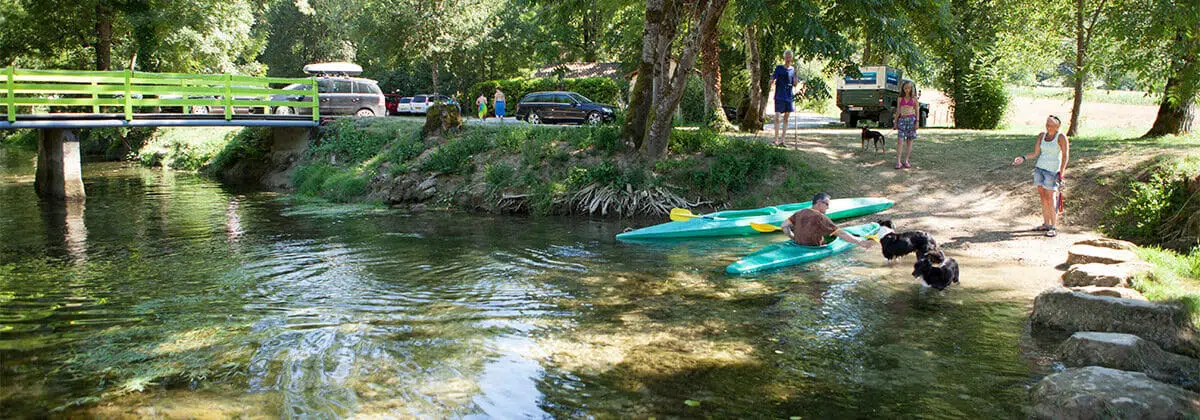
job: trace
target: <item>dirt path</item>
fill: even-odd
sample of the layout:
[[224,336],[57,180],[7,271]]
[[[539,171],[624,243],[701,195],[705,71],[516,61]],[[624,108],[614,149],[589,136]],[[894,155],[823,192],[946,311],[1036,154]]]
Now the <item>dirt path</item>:
[[885,213],[902,230],[924,230],[932,234],[952,256],[1045,268],[1046,275],[1012,279],[1034,294],[1058,281],[1053,268],[1065,261],[1067,248],[1077,241],[1100,236],[1095,230],[1112,182],[1124,172],[1160,155],[1186,153],[1182,147],[1164,147],[1137,141],[1094,140],[1082,139],[1074,143],[1065,186],[1066,212],[1057,237],[1049,238],[1030,229],[1041,224],[1040,208],[1031,179],[1032,162],[1015,168],[1010,165],[1016,155],[1032,151],[1035,133],[1026,135],[935,129],[922,130],[911,160],[913,169],[895,170],[895,130],[884,130],[888,148],[887,152],[862,151],[858,132],[844,129],[801,130],[791,136],[786,147],[811,155],[809,162],[826,162],[833,175],[830,190],[835,196],[886,196],[897,202],[896,206]]

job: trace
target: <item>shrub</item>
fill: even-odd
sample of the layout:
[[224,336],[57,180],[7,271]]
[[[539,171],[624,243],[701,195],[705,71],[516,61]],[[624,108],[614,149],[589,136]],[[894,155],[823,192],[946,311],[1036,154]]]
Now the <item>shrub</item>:
[[11,130],[0,131],[0,144],[7,146],[19,148],[25,150],[36,151],[38,147],[37,143],[38,139],[37,134],[34,130],[26,129],[21,129],[17,130]]
[[699,124],[705,121],[704,110],[705,104],[703,82],[699,77],[693,75],[688,78],[680,105],[681,116],[684,124]]
[[315,163],[298,167],[292,175],[292,180],[298,194],[324,198],[335,202],[346,203],[356,201],[365,195],[367,191],[367,179],[357,171],[352,169],[341,168],[323,163]]
[[[985,70],[978,70],[962,75],[962,91],[951,94],[954,100],[953,109],[956,127],[967,129],[995,129],[1003,119],[1009,104],[1009,96],[1000,77]],[[983,67],[981,64],[975,67]]]
[[348,119],[344,119],[322,129],[320,139],[308,148],[309,158],[313,160],[324,160],[341,164],[355,164],[364,162],[379,153],[387,142],[391,140],[389,136],[365,130],[359,126],[359,121]]
[[265,167],[267,154],[272,140],[270,128],[262,127],[249,127],[241,130],[218,152],[199,169],[208,176],[215,176],[241,162],[258,162],[251,166]]
[[488,150],[491,146],[489,139],[484,130],[473,130],[448,141],[430,155],[424,166],[424,170],[453,174],[461,172],[469,168],[473,168],[473,155]]
[[1200,241],[1200,190],[1200,157],[1190,156],[1161,162],[1154,164],[1144,180],[1131,180],[1126,191],[1115,196],[1116,204],[1105,215],[1101,224],[1101,230],[1114,237],[1128,240],[1142,244],[1165,246],[1185,252]]
[[501,188],[511,185],[516,177],[516,170],[512,167],[502,162],[488,164],[485,168],[485,182],[491,186]]

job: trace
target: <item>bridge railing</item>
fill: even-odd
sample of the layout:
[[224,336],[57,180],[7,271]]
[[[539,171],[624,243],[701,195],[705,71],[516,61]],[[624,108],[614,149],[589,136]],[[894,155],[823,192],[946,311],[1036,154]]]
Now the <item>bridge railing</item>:
[[[91,107],[92,114],[102,114],[105,108],[117,108],[123,119],[129,121],[136,117],[135,107],[179,107],[182,112],[207,112],[217,108],[223,108],[225,120],[231,120],[237,107],[269,113],[279,107],[285,107],[293,113],[306,109],[311,110],[312,121],[319,121],[318,85],[315,78],[291,78],[257,77],[225,74],[209,75],[123,71],[86,71],[17,69],[11,66],[0,72],[0,106],[6,108],[7,122],[17,121],[19,107],[66,107]],[[293,89],[271,88],[271,84],[303,85]]]

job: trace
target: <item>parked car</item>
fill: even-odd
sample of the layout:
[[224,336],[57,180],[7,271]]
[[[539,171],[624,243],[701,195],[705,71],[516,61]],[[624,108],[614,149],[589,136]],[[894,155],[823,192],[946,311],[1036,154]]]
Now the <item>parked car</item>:
[[615,106],[597,103],[575,92],[554,91],[556,92],[536,92],[525,95],[518,103],[513,113],[517,119],[527,121],[533,124],[563,122],[597,124],[608,122],[615,120]]
[[395,114],[406,115],[412,113],[412,97],[401,97],[398,101],[395,107]]
[[461,111],[461,106],[451,97],[444,95],[439,95],[426,94],[422,95],[417,95],[413,97],[410,105],[411,107],[411,113],[425,114],[430,106],[436,103],[440,103],[454,105],[459,108],[460,113]]
[[[387,115],[387,109],[385,105],[385,97],[376,80],[354,77],[362,72],[361,67],[348,63],[322,63],[305,66],[305,72],[317,76],[320,115],[347,115],[366,116]],[[310,84],[292,84],[283,89],[298,91],[296,95],[282,94],[272,96],[271,101],[302,101],[308,99],[301,92],[312,88]],[[276,107],[272,112],[277,115],[300,114],[311,114],[311,107],[299,108],[284,105]]]

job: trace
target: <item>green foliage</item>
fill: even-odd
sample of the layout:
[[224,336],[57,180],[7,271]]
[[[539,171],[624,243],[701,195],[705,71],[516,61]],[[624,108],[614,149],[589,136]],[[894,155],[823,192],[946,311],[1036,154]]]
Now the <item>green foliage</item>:
[[167,168],[192,171],[198,170],[223,151],[241,130],[237,128],[212,127],[214,128],[162,128],[156,131],[151,139],[136,152],[136,158],[143,166],[162,166]]
[[120,127],[85,129],[80,131],[80,150],[83,155],[90,156],[97,156],[109,161],[121,160],[132,157],[157,136],[156,128],[136,127],[132,128]]
[[697,76],[690,76],[687,81],[682,99],[679,106],[684,124],[700,124],[704,122],[704,107],[705,103],[703,81]]
[[323,198],[334,202],[348,203],[360,200],[367,192],[368,181],[366,176],[353,169],[339,167],[322,163],[314,163],[298,167],[293,174],[292,181],[298,194]]
[[593,184],[622,188],[627,185],[631,188],[638,189],[645,187],[651,179],[644,168],[634,166],[625,168],[619,167],[612,162],[603,162],[593,166],[577,166],[570,169],[566,178],[565,183],[569,189],[575,190]]
[[1185,253],[1180,253],[1155,247],[1143,248],[1139,247],[1136,251],[1140,258],[1156,266],[1151,275],[1133,279],[1132,286],[1152,301],[1171,301],[1182,305],[1188,310],[1194,323],[1200,324],[1200,245]]
[[953,93],[954,100],[953,109],[956,127],[968,129],[995,129],[1003,119],[1008,107],[1009,101],[1008,94],[1000,78],[984,70],[978,69],[962,75],[963,82],[959,86],[960,88]]
[[34,130],[26,129],[19,129],[21,130],[0,131],[0,144],[9,147],[13,147],[25,150],[36,151],[38,147],[37,142],[38,141],[37,134]]
[[[742,192],[760,183],[777,168],[789,164],[787,152],[760,142],[722,136],[709,130],[676,130],[672,133],[669,149],[673,154],[699,154],[709,159],[708,165],[704,165],[693,157],[675,160],[668,160],[656,164],[656,170],[663,172],[676,182],[708,197],[724,199]],[[792,170],[808,174],[817,172],[802,162],[796,162]]]
[[252,127],[242,129],[225,144],[221,151],[217,153],[199,169],[208,176],[215,176],[242,162],[253,162],[252,165],[266,165],[266,157],[272,141],[271,128],[261,127]]
[[1101,230],[1111,236],[1143,244],[1176,246],[1181,250],[1189,249],[1200,241],[1200,231],[1191,225],[1200,221],[1190,221],[1200,216],[1200,193],[1188,188],[1200,178],[1200,157],[1191,156],[1157,163],[1144,179],[1130,180],[1127,191],[1117,195],[1116,203],[1102,219]]
[[485,182],[493,187],[502,188],[511,185],[516,178],[516,169],[505,163],[500,162],[496,163],[490,163],[485,166]]
[[383,146],[393,139],[388,133],[364,130],[365,126],[360,121],[349,119],[343,119],[321,129],[320,140],[308,148],[309,158],[339,164],[356,164],[361,163],[374,156],[383,150]]
[[430,155],[424,165],[424,170],[451,174],[464,172],[474,167],[474,155],[488,150],[493,147],[486,132],[476,130],[466,132],[462,135],[450,139]]

